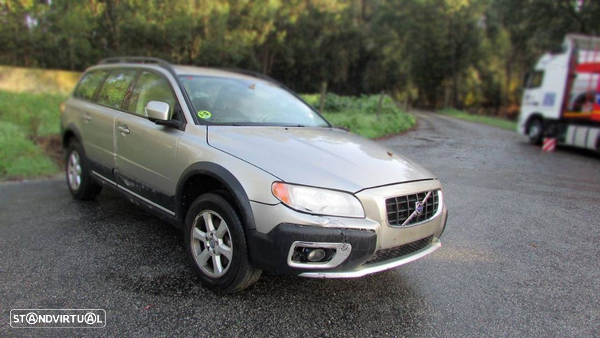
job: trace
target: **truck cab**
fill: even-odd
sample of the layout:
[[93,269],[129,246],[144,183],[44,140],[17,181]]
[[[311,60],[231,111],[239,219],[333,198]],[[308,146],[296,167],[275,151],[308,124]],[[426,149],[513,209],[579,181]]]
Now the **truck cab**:
[[556,138],[559,144],[574,146],[600,151],[600,38],[587,36],[570,34],[566,36],[561,48],[543,55],[539,60],[532,71],[526,75],[523,84],[524,90],[518,127],[520,133],[528,136],[530,142],[534,144],[541,144],[543,138],[548,137]]

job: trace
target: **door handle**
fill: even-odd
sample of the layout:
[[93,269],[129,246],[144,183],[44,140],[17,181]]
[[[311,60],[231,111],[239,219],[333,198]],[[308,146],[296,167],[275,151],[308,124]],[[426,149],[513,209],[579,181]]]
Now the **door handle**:
[[130,131],[126,125],[122,125],[118,126],[118,129],[121,133],[128,134],[130,133]]
[[83,115],[83,117],[86,123],[91,121],[91,119],[92,119],[90,114],[88,113],[87,113]]

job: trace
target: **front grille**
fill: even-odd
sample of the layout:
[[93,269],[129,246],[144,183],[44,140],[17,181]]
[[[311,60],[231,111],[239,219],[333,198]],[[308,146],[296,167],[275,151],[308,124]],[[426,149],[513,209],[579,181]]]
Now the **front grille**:
[[401,257],[415,252],[424,248],[429,245],[432,241],[433,235],[429,236],[420,240],[396,247],[387,249],[383,249],[376,252],[365,264],[371,264],[385,261]]
[[386,199],[386,207],[388,222],[390,226],[407,226],[431,219],[435,215],[438,210],[439,204],[439,195],[438,190],[432,190],[428,199],[426,200],[421,213],[416,215],[405,224],[406,221],[415,210],[417,206],[417,202],[422,202],[429,191],[419,193],[410,195],[394,197]]

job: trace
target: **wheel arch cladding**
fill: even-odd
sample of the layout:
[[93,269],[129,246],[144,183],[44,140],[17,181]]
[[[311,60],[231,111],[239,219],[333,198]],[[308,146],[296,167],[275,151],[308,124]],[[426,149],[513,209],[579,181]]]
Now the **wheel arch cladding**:
[[69,141],[71,138],[75,138],[79,143],[83,149],[81,134],[77,128],[74,124],[69,124],[64,130],[62,134],[62,146],[65,150],[68,146]]
[[[190,205],[197,196],[190,198],[186,197],[187,193],[193,189],[193,184],[199,180],[208,183],[209,190],[200,189],[201,193],[218,190],[213,188],[225,188],[233,199],[233,207],[238,210],[246,231],[256,229],[253,213],[251,208],[250,201],[246,192],[239,180],[227,169],[215,163],[209,162],[199,162],[191,165],[185,169],[177,186],[176,195],[176,214],[179,221],[183,223]],[[213,187],[215,183],[218,183],[217,187]]]

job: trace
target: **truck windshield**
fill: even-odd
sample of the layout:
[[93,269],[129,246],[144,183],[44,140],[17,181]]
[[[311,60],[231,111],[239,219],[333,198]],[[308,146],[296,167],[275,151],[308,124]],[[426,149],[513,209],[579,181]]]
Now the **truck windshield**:
[[329,123],[310,107],[292,94],[276,84],[259,80],[202,76],[181,76],[180,80],[192,102],[194,113],[201,119],[210,124],[245,125],[272,125],[318,127],[330,127]]

